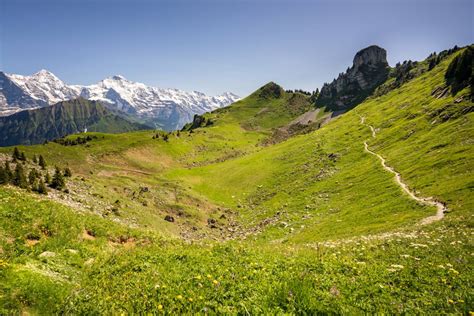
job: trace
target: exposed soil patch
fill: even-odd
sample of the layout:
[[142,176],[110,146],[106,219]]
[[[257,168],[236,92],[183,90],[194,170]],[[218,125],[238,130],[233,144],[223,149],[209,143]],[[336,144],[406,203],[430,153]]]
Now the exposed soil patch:
[[127,249],[133,248],[136,246],[137,242],[135,238],[131,237],[120,236],[120,237],[112,239],[109,240],[109,245],[114,247],[117,246],[122,246]]
[[31,247],[32,247],[40,242],[40,240],[38,239],[26,239],[25,244],[26,246]]
[[95,240],[96,238],[94,233],[88,230],[84,229],[84,230],[81,236],[83,240]]

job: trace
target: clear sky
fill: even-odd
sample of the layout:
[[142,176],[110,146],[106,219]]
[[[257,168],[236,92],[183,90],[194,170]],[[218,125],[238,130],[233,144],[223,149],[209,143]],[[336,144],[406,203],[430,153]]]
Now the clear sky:
[[299,88],[312,90],[331,80],[348,67],[357,51],[371,44],[376,44],[387,49],[390,64],[407,59],[422,60],[431,52],[474,42],[473,0],[324,0],[318,1],[284,0],[176,0],[172,1],[132,0],[0,0],[0,70],[10,73],[31,74],[43,68],[50,70],[68,84],[91,84],[114,74],[120,74],[131,80],[154,86],[196,90],[211,94],[229,91],[245,96],[267,82],[274,81],[289,89]]

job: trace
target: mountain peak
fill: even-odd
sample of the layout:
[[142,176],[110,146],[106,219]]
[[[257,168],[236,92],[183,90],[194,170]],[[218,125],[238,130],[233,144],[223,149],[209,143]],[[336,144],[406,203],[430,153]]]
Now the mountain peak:
[[266,98],[280,98],[284,91],[282,87],[272,81],[261,87],[257,92],[259,97]]
[[42,69],[32,75],[34,77],[46,77],[57,78],[53,73],[45,69]]
[[324,84],[317,101],[318,105],[323,105],[334,110],[346,110],[358,104],[378,86],[384,82],[388,78],[389,66],[386,58],[387,56],[386,50],[376,45],[372,45],[363,49],[356,53],[353,62],[353,66],[344,73],[341,74],[329,84]]
[[52,72],[45,69],[41,69],[41,70],[33,74],[30,78],[41,81],[62,81],[57,77],[52,73]]
[[371,45],[357,52],[355,56],[353,61],[354,67],[358,67],[364,64],[369,65],[375,65],[384,64],[388,65],[387,60],[387,54],[386,50],[376,45]]
[[120,75],[115,75],[110,78],[111,79],[118,81],[126,81],[126,78],[124,76]]

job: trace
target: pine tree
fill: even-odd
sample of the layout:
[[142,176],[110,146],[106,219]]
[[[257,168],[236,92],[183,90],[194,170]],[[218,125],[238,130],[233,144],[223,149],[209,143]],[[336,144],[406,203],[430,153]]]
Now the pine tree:
[[15,170],[13,178],[13,184],[21,188],[27,188],[28,186],[27,179],[23,168],[21,164],[17,164]]
[[38,160],[36,154],[34,154],[32,159],[33,163],[37,164],[38,162]]
[[51,182],[51,178],[50,175],[48,171],[46,171],[46,173],[44,177],[45,180],[43,181],[48,184],[52,183]]
[[72,172],[71,172],[70,168],[66,167],[64,170],[64,177],[70,177],[72,176]]
[[47,189],[45,183],[40,178],[38,185],[36,189],[37,192],[41,194],[45,194],[46,196],[47,192]]
[[28,180],[30,185],[34,185],[33,184],[37,178],[38,176],[38,174],[35,168],[34,168],[32,169],[31,169],[28,176]]
[[39,165],[44,171],[46,168],[46,163],[42,155],[40,155],[39,158]]
[[6,182],[4,183],[9,183],[11,182],[13,178],[13,174],[8,161],[5,161],[5,168],[4,166],[5,178]]
[[17,147],[15,147],[12,155],[12,161],[16,162],[16,161],[20,159],[20,153]]
[[54,188],[58,190],[61,190],[65,188],[65,181],[60,169],[58,168],[60,167],[56,167],[55,170],[55,174],[54,174],[51,182],[50,187]]
[[7,177],[6,172],[3,166],[0,166],[0,184],[4,184],[8,183],[9,179]]
[[19,160],[24,161],[26,161],[26,157],[23,151],[22,153],[21,151],[20,155]]

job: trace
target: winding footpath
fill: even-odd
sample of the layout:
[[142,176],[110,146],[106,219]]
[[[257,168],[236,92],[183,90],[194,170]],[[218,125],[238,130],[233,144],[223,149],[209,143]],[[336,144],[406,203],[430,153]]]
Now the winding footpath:
[[[387,165],[385,159],[380,155],[374,152],[368,148],[367,140],[364,143],[365,151],[375,156],[380,160],[382,165],[384,169],[395,175],[396,182],[401,188],[404,192],[408,194],[410,198],[422,204],[436,207],[437,211],[435,215],[424,218],[420,223],[422,225],[426,225],[431,223],[437,221],[441,220],[444,216],[447,210],[446,206],[442,203],[433,199],[432,197],[418,197],[403,181],[400,174],[391,167]],[[371,129],[373,139],[376,138],[376,131],[372,126],[365,123],[365,117],[361,117],[361,124],[367,126]]]

